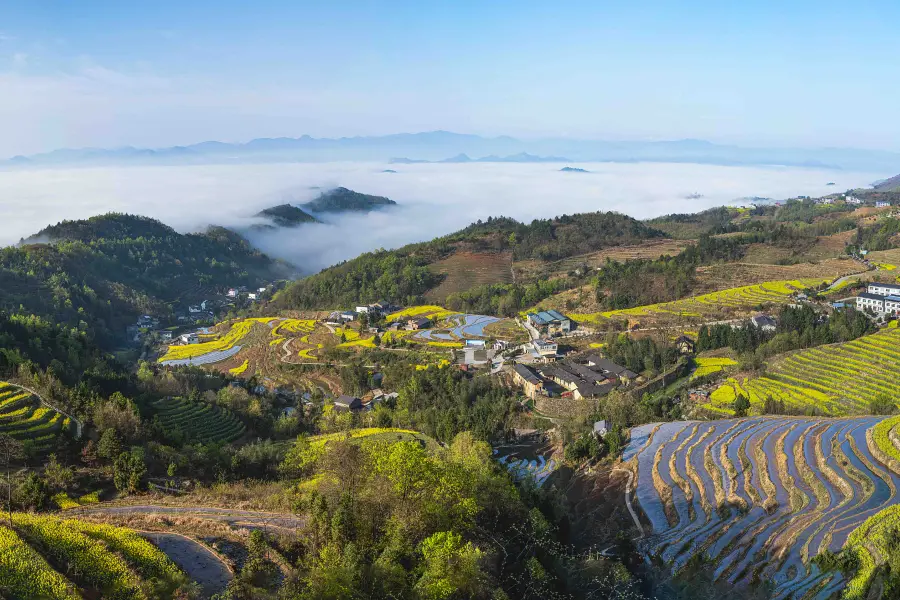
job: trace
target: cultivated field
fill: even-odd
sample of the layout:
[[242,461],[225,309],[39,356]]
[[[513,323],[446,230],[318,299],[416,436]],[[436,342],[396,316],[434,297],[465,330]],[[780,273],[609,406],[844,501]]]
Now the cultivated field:
[[597,324],[601,324],[610,319],[626,319],[649,323],[691,321],[708,321],[720,318],[727,318],[747,312],[757,306],[769,304],[782,304],[788,301],[792,295],[804,289],[817,286],[829,280],[822,278],[809,278],[784,281],[771,281],[759,284],[737,287],[669,302],[626,309],[586,314],[568,313],[570,317],[579,322]]
[[783,281],[817,279],[836,279],[842,276],[864,271],[865,267],[850,259],[829,259],[814,263],[804,263],[792,265],[779,265],[757,264],[745,262],[721,264],[699,267],[697,271],[697,292],[708,293],[727,287],[760,284],[777,280]]
[[0,381],[0,432],[32,445],[36,450],[41,451],[52,448],[60,432],[69,429],[70,421],[67,417],[51,409],[41,405],[40,401],[29,392],[13,384]]
[[[163,552],[131,530],[75,520],[64,520],[50,516],[14,513],[12,528],[0,525],[0,585],[4,597],[16,599],[79,600],[83,598],[100,598],[138,600],[153,598],[173,598],[176,589],[186,581],[184,574]],[[152,580],[155,593],[151,595],[146,590]]]
[[[651,533],[638,544],[643,553],[660,558],[677,570],[698,554],[714,567],[715,578],[735,584],[771,585],[772,598],[827,598],[843,590],[843,597],[854,600],[865,598],[876,564],[887,556],[876,547],[880,541],[867,530],[884,532],[884,523],[897,524],[897,490],[900,478],[888,465],[891,461],[887,451],[900,455],[888,434],[882,433],[878,442],[877,429],[885,429],[883,417],[831,419],[815,418],[758,417],[749,419],[655,424],[636,427],[622,459],[637,472],[635,498],[651,526]],[[811,560],[826,549],[836,552],[844,549],[859,556],[859,569],[855,574],[823,573]],[[896,428],[896,418],[888,420]]]
[[436,273],[447,275],[441,283],[426,294],[427,298],[434,301],[441,302],[450,294],[466,291],[474,287],[485,284],[512,283],[513,279],[512,270],[512,254],[508,252],[481,253],[469,252],[458,252],[447,258],[432,264],[429,268]]
[[153,403],[161,424],[166,431],[183,433],[186,440],[207,443],[231,443],[243,435],[245,427],[231,412],[223,408],[203,402],[193,402],[179,398],[166,398]]
[[564,274],[584,265],[593,268],[602,267],[608,259],[621,262],[638,259],[649,259],[653,260],[665,255],[673,256],[678,254],[688,246],[693,245],[694,241],[665,239],[653,239],[639,245],[610,247],[596,252],[567,258],[552,262],[530,261],[518,261],[513,264],[513,268],[517,274],[523,277],[536,277],[549,274]]
[[786,407],[802,412],[810,410],[829,415],[863,414],[869,412],[869,403],[877,394],[886,394],[895,401],[900,391],[900,328],[892,328],[845,343],[823,346],[794,352],[781,357],[769,366],[764,377],[731,379],[713,392],[709,403],[703,407],[721,414],[733,414],[733,403],[737,394],[743,394],[749,398],[752,410],[759,412],[768,396],[784,402]]

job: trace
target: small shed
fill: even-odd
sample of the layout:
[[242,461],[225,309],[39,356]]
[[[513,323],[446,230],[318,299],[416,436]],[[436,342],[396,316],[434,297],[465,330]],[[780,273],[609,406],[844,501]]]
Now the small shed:
[[593,423],[593,432],[595,436],[601,437],[605,436],[609,431],[609,426],[607,420],[600,420]]

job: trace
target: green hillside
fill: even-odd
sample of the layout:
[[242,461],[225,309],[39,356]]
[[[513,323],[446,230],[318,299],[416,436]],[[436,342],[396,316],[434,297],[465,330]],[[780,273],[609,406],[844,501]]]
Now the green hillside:
[[264,209],[254,216],[268,219],[275,225],[281,227],[294,227],[304,223],[317,222],[319,221],[301,209],[290,204],[284,204]]
[[397,203],[389,198],[361,193],[343,187],[339,187],[323,193],[313,200],[303,205],[303,208],[314,213],[361,212],[367,212],[388,206],[396,205]]
[[644,240],[666,237],[664,233],[630,217],[612,212],[602,212],[562,216],[551,219],[535,220],[528,224],[502,217],[479,221],[460,231],[428,242],[408,245],[396,250],[369,252],[292,284],[278,296],[277,303],[284,308],[326,308],[385,299],[408,304],[418,303],[425,293],[440,284],[444,276],[428,267],[459,252],[510,253],[515,260],[556,260],[614,246],[636,244]]
[[191,300],[213,286],[261,285],[286,270],[286,266],[255,250],[239,234],[215,226],[203,233],[182,234],[156,220],[144,217],[111,213],[79,221],[64,221],[44,229],[18,246],[0,249],[0,310],[41,316],[57,323],[78,327],[105,345],[114,344],[124,336],[125,327],[143,312],[164,312],[170,302]]

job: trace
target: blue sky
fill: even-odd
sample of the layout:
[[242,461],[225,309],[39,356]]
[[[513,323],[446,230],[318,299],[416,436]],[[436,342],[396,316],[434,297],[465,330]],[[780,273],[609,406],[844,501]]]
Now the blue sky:
[[900,11],[899,2],[620,2],[320,2],[12,2],[0,2],[0,155],[38,152],[60,147],[185,144],[206,140],[243,141],[254,137],[371,135],[440,129],[489,135],[607,139],[670,139],[690,137],[746,145],[867,147],[900,150],[900,119],[896,118],[900,86],[900,37],[895,34]]

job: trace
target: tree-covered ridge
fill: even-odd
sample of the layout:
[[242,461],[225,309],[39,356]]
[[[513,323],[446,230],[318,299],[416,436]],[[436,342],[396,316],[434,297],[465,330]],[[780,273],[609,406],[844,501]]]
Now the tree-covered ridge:
[[271,220],[276,225],[282,227],[293,227],[304,223],[317,222],[319,221],[301,209],[290,204],[283,204],[267,208],[259,212],[255,216]]
[[644,240],[665,237],[663,233],[627,216],[612,212],[604,213],[596,212],[538,220],[525,224],[506,217],[492,218],[477,222],[458,232],[427,242],[408,245],[395,250],[383,250],[367,253],[294,283],[279,295],[278,304],[285,308],[330,308],[362,302],[373,302],[382,299],[411,304],[421,300],[426,292],[440,283],[442,276],[429,269],[429,265],[460,250],[483,252],[511,252],[516,260],[556,260],[613,246],[636,244]]
[[82,328],[102,343],[112,342],[124,334],[124,328],[143,312],[165,312],[167,303],[184,300],[208,287],[262,284],[272,278],[281,265],[253,248],[238,234],[220,227],[212,227],[205,233],[181,234],[153,219],[113,213],[81,221],[65,221],[45,229],[29,240],[47,240],[51,243],[31,243],[0,249],[0,308],[10,312],[38,315],[54,322]]
[[322,193],[313,200],[303,205],[305,209],[315,213],[342,212],[351,211],[366,212],[387,206],[398,204],[389,198],[361,193],[343,187],[339,187]]

